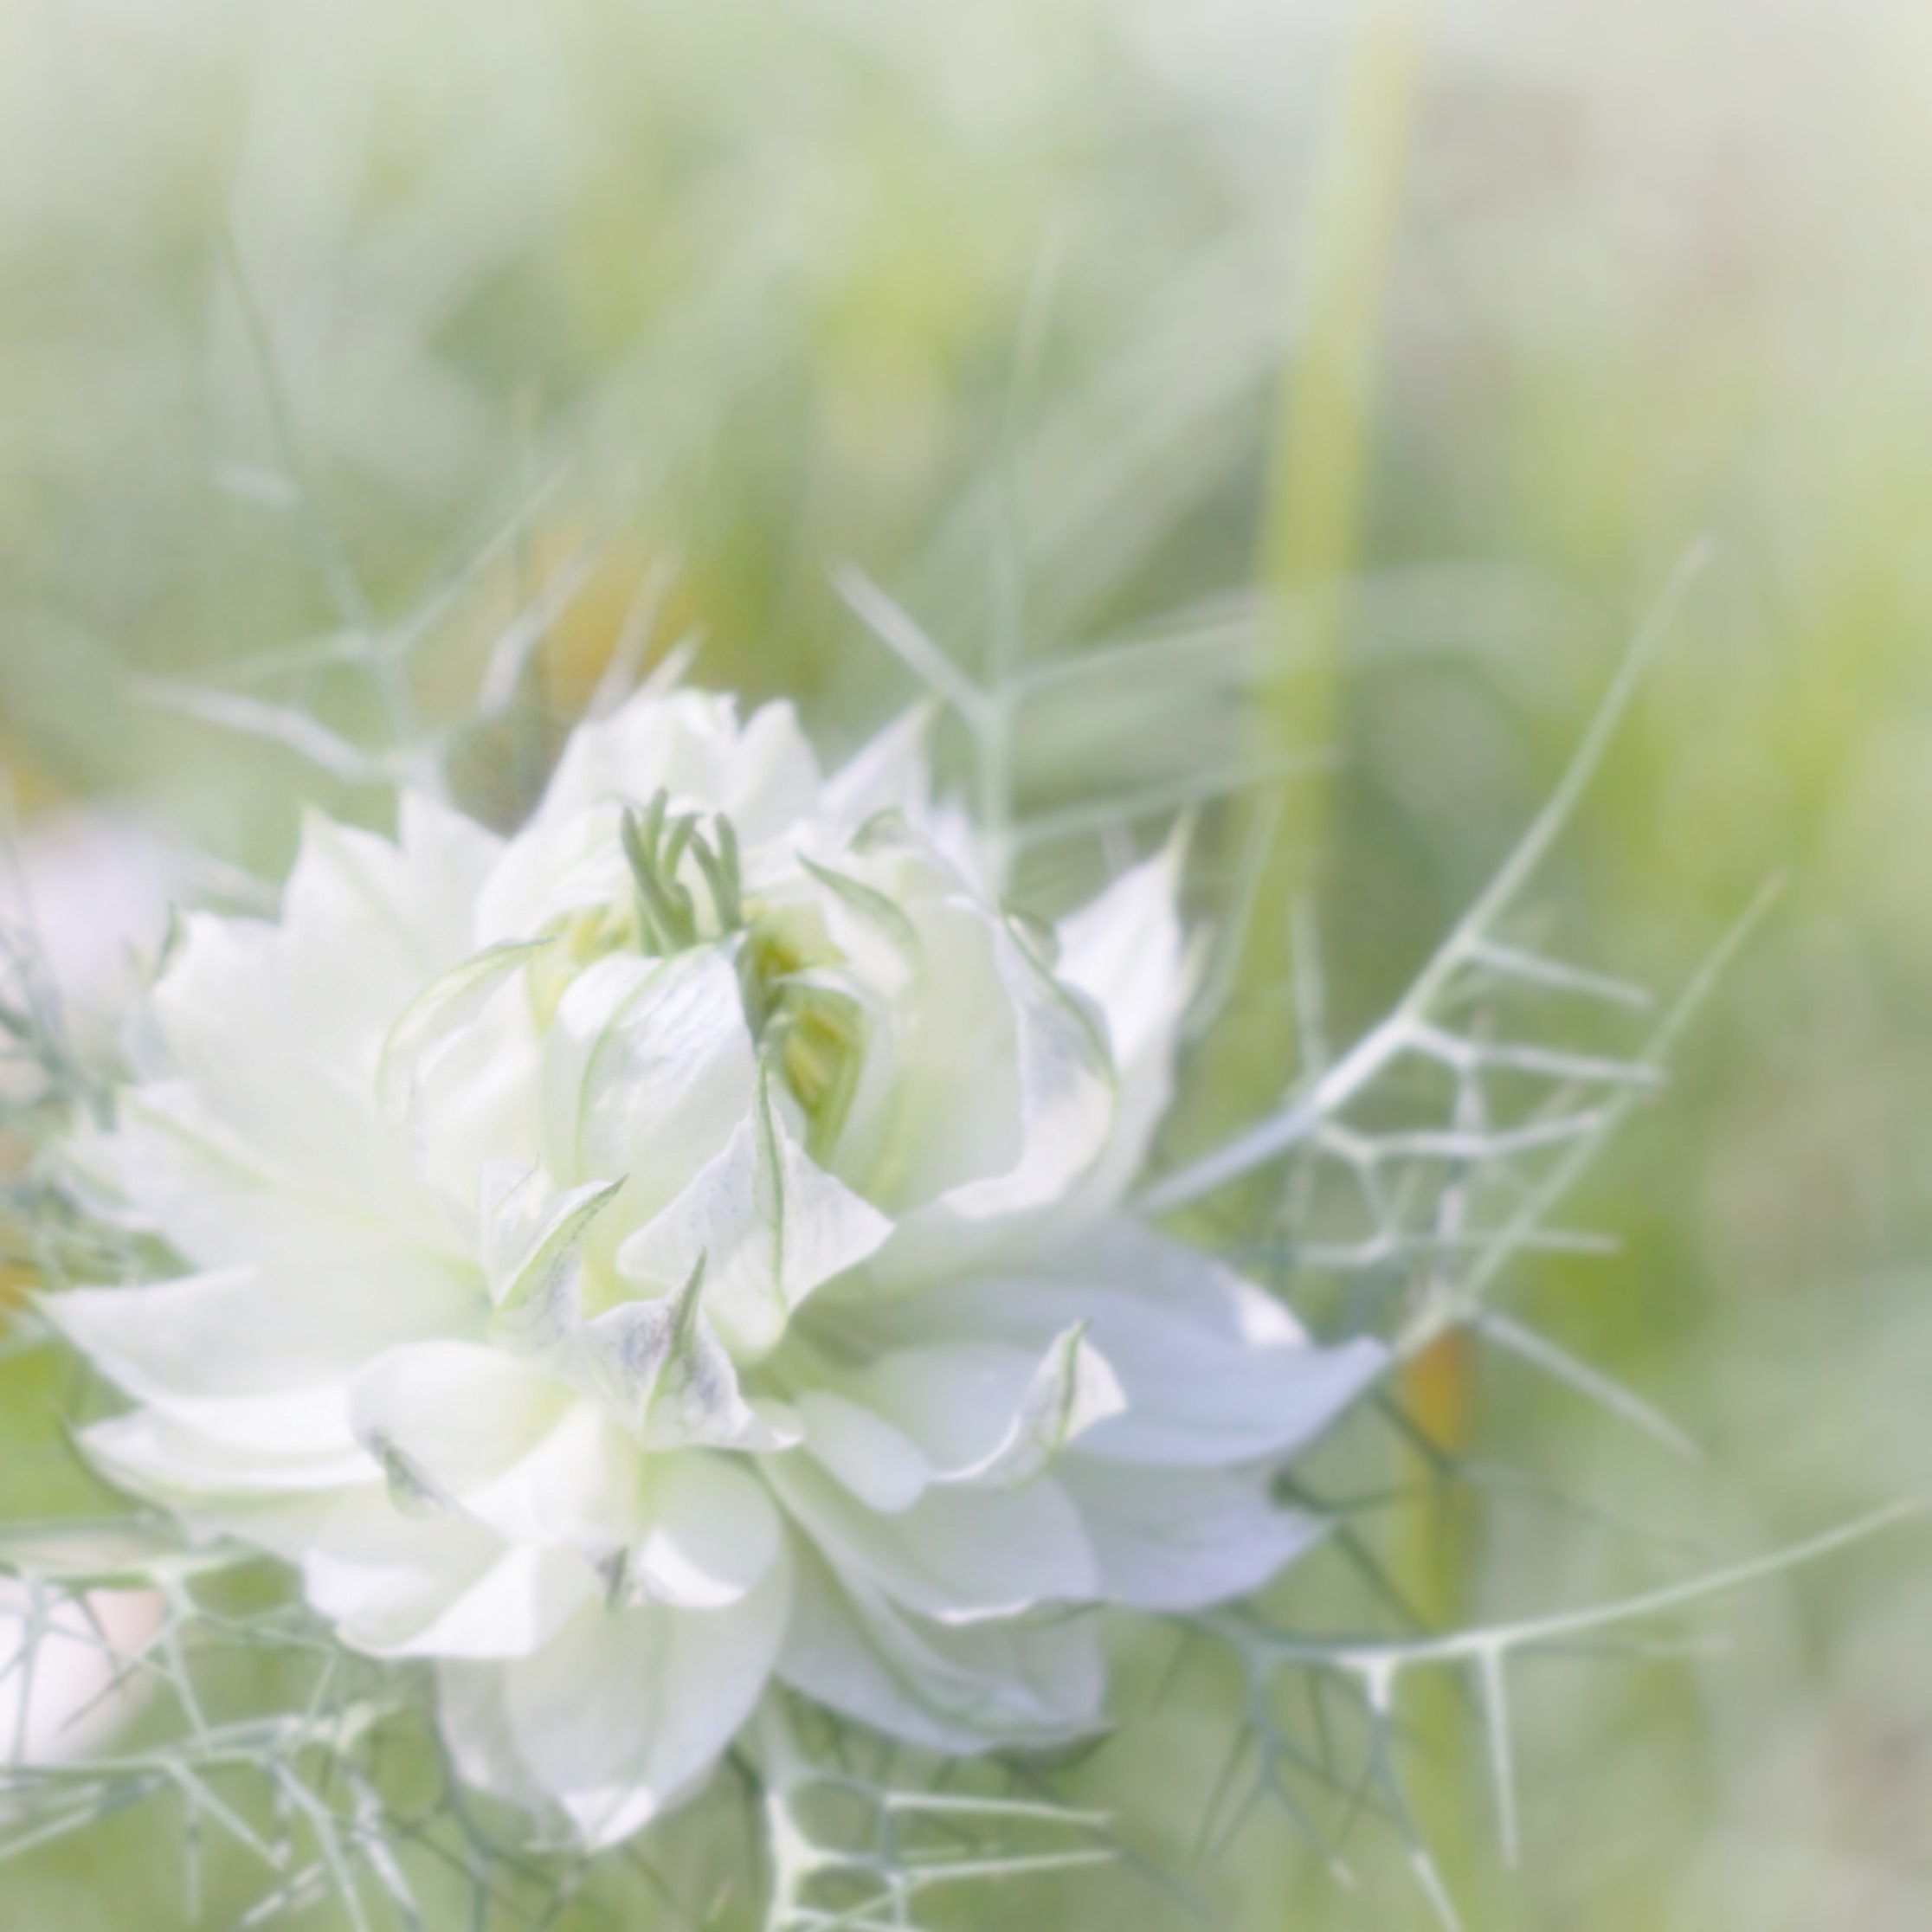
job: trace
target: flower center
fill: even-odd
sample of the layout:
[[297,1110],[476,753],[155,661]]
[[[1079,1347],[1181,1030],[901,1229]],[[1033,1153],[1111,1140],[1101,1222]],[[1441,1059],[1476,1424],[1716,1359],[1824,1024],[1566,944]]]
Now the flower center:
[[[627,808],[621,828],[622,846],[634,882],[632,917],[636,941],[641,950],[668,955],[737,931],[744,923],[736,832],[724,813],[711,814],[708,834],[699,813],[669,814],[667,792],[660,789],[643,812]],[[687,858],[699,877],[693,880],[685,870]]]
[[865,1009],[853,994],[831,981],[844,960],[821,929],[754,907],[739,969],[748,1021],[805,1117],[807,1151],[821,1161],[836,1143],[858,1089],[867,1040]]
[[837,1142],[860,1083],[867,1034],[865,1009],[853,994],[831,982],[845,961],[818,917],[795,908],[780,910],[745,897],[735,830],[724,814],[672,813],[667,792],[660,789],[642,810],[626,810],[621,836],[633,888],[629,904],[589,909],[575,916],[562,931],[559,963],[565,974],[579,971],[605,954],[629,946],[649,955],[667,955],[741,935],[739,976],[748,1025],[805,1116],[808,1150],[821,1159]]

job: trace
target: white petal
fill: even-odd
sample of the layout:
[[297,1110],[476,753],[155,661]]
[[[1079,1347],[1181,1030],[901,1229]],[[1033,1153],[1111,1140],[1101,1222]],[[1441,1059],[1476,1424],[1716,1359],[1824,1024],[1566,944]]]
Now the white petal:
[[742,1600],[766,1576],[781,1555],[782,1535],[778,1515],[762,1484],[737,1461],[699,1451],[660,1456],[652,1459],[646,1527],[627,1556],[623,1577],[628,1601],[655,1601],[688,1608],[715,1608]]
[[301,847],[285,892],[280,929],[293,950],[346,959],[351,944],[364,950],[356,985],[341,990],[352,1001],[374,1001],[391,984],[409,991],[473,951],[470,935],[475,896],[504,847],[487,830],[418,794],[405,794],[399,814],[398,837],[394,842],[310,812],[304,821]]
[[963,1343],[892,1351],[865,1368],[839,1378],[838,1388],[916,1445],[931,1482],[1014,1486],[1037,1477],[1073,1440],[1124,1407],[1124,1398],[1104,1358],[1086,1341],[1083,1324],[1075,1324],[1053,1339],[1041,1355],[997,1343]]
[[176,957],[155,990],[153,1006],[172,1067],[191,1085],[199,1106],[249,1150],[255,1164],[302,1175],[333,1193],[351,1195],[367,1187],[371,1199],[393,1211],[398,1204],[373,1100],[373,1066],[385,1026],[415,989],[405,961],[392,956],[380,970],[381,990],[372,1000],[358,981],[354,958],[359,934],[304,944],[305,937],[253,922],[190,913]]
[[529,1304],[547,1304],[557,1298],[556,1278],[593,1218],[609,1204],[623,1182],[593,1182],[560,1193],[540,1168],[493,1162],[485,1169],[480,1180],[480,1246],[491,1300],[498,1308],[514,1310]]
[[698,1270],[678,1294],[655,1300],[626,1303],[568,1332],[539,1357],[602,1405],[608,1414],[648,1449],[712,1446],[761,1452],[789,1446],[787,1439],[743,1396],[735,1366],[701,1312],[702,1272]]
[[486,1484],[461,1497],[462,1513],[508,1540],[535,1544],[566,1544],[594,1565],[608,1564],[641,1515],[645,1465],[635,1443],[591,1402],[576,1399],[531,1451]]
[[[80,1434],[81,1447],[113,1482],[121,1488],[212,1520],[232,1501],[287,1493],[329,1492],[372,1479],[378,1472],[368,1456],[347,1434],[345,1392],[331,1391],[315,1400],[320,1414],[309,1414],[286,1395],[222,1406],[221,1433],[199,1426],[216,1404],[184,1419],[145,1409],[92,1425]],[[261,1441],[273,1426],[262,1413],[271,1408],[287,1412],[293,1405],[298,1413],[287,1426],[289,1446],[267,1448]],[[229,1412],[245,1412],[234,1426]],[[339,1437],[342,1446],[327,1446]]]
[[657,962],[615,955],[595,963],[573,982],[561,1001],[544,1047],[544,1164],[563,1186],[623,1178],[623,1193],[593,1227],[589,1252],[606,1262],[619,1240],[673,1198],[723,1147],[750,1103],[757,1066],[737,977],[726,950],[705,946]]
[[402,847],[311,815],[279,924],[190,915],[181,949],[153,994],[153,1014],[173,1071],[192,1083],[204,1108],[265,1162],[405,1220],[422,1206],[374,1125],[374,1066],[388,1028],[420,988],[469,951],[463,905],[495,846],[486,834],[420,802],[404,810]]
[[505,841],[485,828],[419,792],[404,791],[399,806],[397,842],[404,866],[391,899],[396,910],[406,918],[423,949],[440,966],[452,964],[473,950],[476,899],[505,851]]
[[1173,1098],[1175,1062],[1180,1024],[1200,976],[1186,951],[1177,900],[1182,847],[1176,840],[1153,858],[1126,873],[1085,907],[1059,924],[1055,977],[1092,999],[1105,1023],[1117,1080],[1117,1109],[1104,1156],[1055,1216],[1055,1227],[1065,1231],[1117,1206],[1140,1172],[1156,1129]]
[[1172,842],[1160,853],[1122,874],[1085,907],[1059,922],[1055,976],[1091,996],[1105,1017],[1117,1064],[1124,1066],[1149,1051],[1165,1052],[1188,991],[1182,967],[1182,934],[1177,903],[1181,850]]
[[1111,1121],[1114,1098],[1111,1066],[1091,1013],[1041,966],[1012,933],[1002,928],[995,939],[995,957],[1015,1017],[1024,1137],[1021,1155],[1009,1171],[950,1190],[947,1204],[953,1213],[969,1220],[1015,1213],[1054,1201],[1095,1160]]
[[763,1694],[782,1636],[789,1599],[789,1566],[780,1562],[746,1599],[718,1610],[585,1606],[552,1642],[532,1657],[506,1665],[448,1665],[439,1673],[441,1723],[463,1778],[528,1809],[561,1813],[573,1839],[591,1851],[618,1844],[699,1788]]
[[[901,905],[918,937],[918,971],[904,988],[882,988],[894,1080],[889,1133],[865,1137],[883,1156],[877,1165],[860,1171],[841,1159],[840,1176],[892,1213],[903,1214],[989,1175],[1008,1172],[1021,1159],[1024,1144],[1022,1099],[1015,1068],[1017,1022],[997,962],[998,929],[982,909],[960,898],[925,899],[907,896],[887,879],[879,886]],[[825,891],[828,919],[840,911],[836,895]]]
[[387,1473],[400,1498],[422,1507],[448,1510],[513,1542],[571,1546],[594,1562],[607,1558],[629,1541],[639,1520],[642,1466],[635,1447],[595,1406],[526,1362],[485,1344],[451,1342],[419,1343],[392,1349],[364,1369],[351,1388],[351,1413],[357,1437]]
[[[973,1256],[1014,1238],[1012,1220],[1053,1208],[1102,1157],[1112,1125],[1116,1105],[1113,1074],[1104,1040],[1083,997],[1058,983],[1003,924],[989,924],[976,943],[986,947],[995,982],[976,986],[960,969],[972,958],[973,941],[949,964],[944,981],[922,987],[918,1034],[926,1064],[909,1059],[907,1030],[899,1031],[905,1130],[927,1141],[922,1169],[896,1184],[889,1198],[905,1201],[899,1227],[874,1266],[881,1279],[900,1284],[956,1271]],[[959,943],[922,911],[924,952]],[[943,1175],[946,1183],[936,1195],[922,1191]]]
[[306,1598],[349,1647],[384,1657],[521,1657],[544,1644],[582,1604],[600,1599],[602,1587],[593,1567],[571,1549],[506,1545],[496,1533],[459,1517],[400,1510],[379,1481],[326,1494],[238,1500],[206,1511],[203,1519],[300,1566]]
[[121,1390],[211,1434],[272,1450],[346,1451],[352,1446],[341,1402],[343,1380],[372,1353],[422,1335],[430,1324],[475,1326],[473,1296],[426,1297],[396,1292],[393,1277],[323,1284],[267,1278],[252,1270],[230,1270],[139,1287],[68,1290],[41,1303],[48,1317]]
[[627,1279],[648,1290],[671,1291],[704,1265],[705,1311],[728,1349],[741,1360],[763,1355],[781,1338],[793,1311],[821,1284],[868,1258],[891,1234],[891,1221],[810,1160],[760,1081],[750,1114],[739,1124],[720,1153],[667,1209],[630,1238],[618,1252],[617,1266]]
[[818,1555],[801,1549],[796,1561],[795,1603],[778,1673],[802,1694],[890,1736],[950,1755],[1009,1746],[1054,1744],[1093,1730],[1100,1723],[1105,1674],[1095,1616],[1085,1613],[949,1626],[910,1617],[873,1593],[840,1581]]
[[518,836],[486,886],[480,901],[477,930],[479,942],[491,946],[531,941],[577,912],[620,902],[629,891],[629,869],[621,844],[625,807],[613,800],[531,821]]
[[462,1226],[477,1197],[480,1175],[493,1162],[531,1162],[536,1157],[538,1111],[538,1044],[524,988],[512,979],[542,949],[504,945],[473,956],[435,978],[418,993],[386,1034],[377,1069],[377,1092],[383,1113],[406,1148],[416,1169],[457,1225]]
[[827,1470],[870,1510],[893,1515],[910,1507],[930,1486],[935,1473],[931,1459],[911,1437],[871,1407],[827,1390],[802,1391],[794,1404],[803,1429],[805,1448]]
[[1037,1348],[1070,1323],[1086,1321],[1091,1340],[1112,1368],[1127,1403],[1124,1412],[1097,1423],[1076,1445],[1077,1455],[1126,1463],[1206,1466],[1290,1457],[1330,1426],[1385,1369],[1386,1350],[1366,1338],[1327,1349],[1310,1343],[1282,1305],[1209,1258],[1123,1225],[1096,1232],[1043,1261],[1036,1272],[942,1285],[875,1314],[878,1328],[905,1339],[971,1335]]
[[841,1574],[858,1576],[916,1613],[950,1623],[1011,1615],[1038,1605],[1090,1600],[1098,1578],[1077,1512],[1050,1477],[1018,1490],[935,1487],[899,1515],[879,1516],[808,1460],[795,1455],[772,1458],[764,1464],[765,1476],[788,1511]]
[[380,1462],[393,1456],[420,1473],[424,1484],[455,1499],[486,1484],[531,1449],[556,1425],[574,1398],[569,1390],[533,1367],[485,1343],[459,1341],[429,1341],[390,1349],[364,1367],[351,1389],[351,1414],[358,1435]]
[[1259,1587],[1326,1532],[1318,1518],[1275,1506],[1263,1477],[1221,1471],[1152,1470],[1073,1459],[1059,1478],[1079,1509],[1107,1599],[1129,1607],[1156,1612],[1182,1612],[1226,1601]]
[[763,705],[741,729],[732,697],[686,690],[662,695],[642,692],[608,718],[586,724],[574,731],[538,813],[538,821],[614,797],[644,804],[660,788],[670,792],[673,808],[721,809],[733,819],[742,843],[759,843],[811,808],[821,781],[817,762],[789,703]]
[[[389,1182],[370,1192],[344,1186],[331,1173],[284,1167],[222,1123],[186,1082],[164,1082],[122,1092],[115,1128],[71,1147],[68,1167],[78,1188],[104,1218],[157,1233],[190,1264],[209,1270],[253,1265],[294,1292],[332,1293],[341,1281],[366,1285],[368,1292],[409,1299],[420,1295],[440,1308],[467,1275],[462,1259],[433,1201],[388,1151]],[[366,1147],[383,1149],[386,1135],[372,1111],[357,1130]]]
[[1088,1338],[1084,1323],[1062,1331],[1034,1368],[1011,1421],[997,1445],[977,1464],[960,1472],[959,1479],[1011,1485],[1028,1481],[1058,1459],[1063,1450],[1126,1407],[1125,1397],[1110,1365]]
[[[343,1617],[337,1630],[344,1643],[377,1655],[396,1658],[495,1659],[524,1658],[539,1650],[584,1606],[601,1600],[594,1574],[573,1555],[560,1550],[519,1545],[506,1547],[473,1581],[430,1620],[419,1623],[412,1613],[389,1618]],[[319,1607],[325,1607],[329,1594],[312,1563],[305,1568],[307,1594]]]
[[[448,1575],[428,1579],[422,1597],[406,1597],[394,1587],[401,1568],[393,1559],[377,1568],[347,1569],[333,1568],[326,1558],[310,1557],[304,1564],[306,1593],[315,1607],[333,1617],[342,1642],[370,1654],[394,1658],[510,1659],[525,1657],[541,1649],[583,1606],[601,1600],[594,1573],[574,1555],[557,1549],[496,1544],[486,1566],[453,1591]],[[383,1599],[371,1603],[365,1591],[370,1583],[380,1583]]]
[[539,808],[511,846],[481,895],[479,932],[485,941],[532,937],[560,909],[584,899],[570,876],[588,865],[606,865],[612,882],[622,882],[616,804],[645,805],[660,788],[670,794],[672,810],[722,811],[731,818],[741,846],[750,847],[773,837],[812,807],[821,779],[816,762],[789,705],[766,705],[740,730],[733,699],[686,690],[666,695],[642,693],[610,718],[580,725],[572,734]]
[[837,834],[847,838],[873,815],[882,812],[898,812],[917,826],[928,803],[931,786],[928,744],[936,712],[931,704],[915,705],[867,742],[824,785],[818,808]]

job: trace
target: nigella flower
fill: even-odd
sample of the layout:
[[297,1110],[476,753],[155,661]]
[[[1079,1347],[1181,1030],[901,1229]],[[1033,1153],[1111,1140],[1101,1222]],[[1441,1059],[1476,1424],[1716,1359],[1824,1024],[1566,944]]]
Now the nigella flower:
[[1197,1607],[1257,1587],[1311,1540],[1316,1525],[1271,1501],[1271,1478],[1378,1369],[1374,1346],[1317,1349],[1276,1302],[1209,1260],[1137,1228],[1120,1206],[1165,1105],[1188,971],[1169,858],[1142,865],[1053,933],[1029,929],[988,901],[961,828],[928,806],[917,731],[902,726],[828,781],[783,705],[739,724],[728,699],[650,696],[576,733],[535,818],[508,844],[432,802],[405,797],[396,843],[312,819],[277,924],[195,915],[151,994],[139,1079],[75,1164],[182,1259],[179,1279],[59,1294],[48,1313],[136,1406],[87,1432],[89,1452],[125,1487],[298,1563],[306,1599],[359,1652],[435,1660],[442,1727],[461,1773],[591,1845],[621,1839],[699,1787],[774,1678],[883,1731],[949,1753],[1066,1739],[1099,1721],[1104,1667],[1092,1607]]

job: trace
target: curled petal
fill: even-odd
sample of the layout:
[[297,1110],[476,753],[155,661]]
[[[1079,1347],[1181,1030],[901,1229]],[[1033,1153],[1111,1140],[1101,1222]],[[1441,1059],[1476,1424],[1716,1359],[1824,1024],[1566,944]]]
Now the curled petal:
[[881,1508],[909,1487],[902,1509],[930,1484],[1014,1488],[1037,1478],[1077,1439],[1125,1407],[1125,1399],[1106,1360],[1088,1342],[1084,1324],[1075,1324],[1053,1339],[1040,1356],[999,1344],[965,1343],[894,1351],[866,1369],[840,1377],[831,1400],[815,1393],[802,1399],[809,1447],[855,1492]]
[[723,1150],[673,1203],[623,1244],[617,1255],[618,1270],[631,1282],[660,1290],[686,1278],[702,1260],[705,1273],[705,1312],[727,1347],[739,1357],[763,1355],[781,1338],[792,1312],[815,1288],[873,1254],[891,1233],[891,1221],[812,1162],[771,1100],[768,1082],[761,1079],[750,1115],[737,1127]]
[[1122,1223],[1083,1237],[1029,1270],[966,1283],[941,1283],[876,1314],[879,1330],[908,1342],[969,1336],[1037,1349],[1070,1323],[1087,1321],[1092,1341],[1111,1366],[1126,1401],[1122,1411],[1097,1423],[1074,1446],[1080,1456],[1124,1463],[1203,1467],[1291,1457],[1326,1429],[1384,1370],[1388,1354],[1371,1339],[1325,1349],[1311,1343],[1282,1305],[1212,1259]]
[[789,1439],[744,1398],[735,1365],[701,1311],[704,1270],[700,1264],[679,1294],[658,1299],[622,1304],[571,1334],[558,1356],[564,1373],[599,1399],[647,1448],[712,1446],[766,1452],[789,1446]]
[[640,1508],[641,1467],[634,1446],[592,1404],[528,1362],[487,1345],[451,1341],[414,1344],[390,1350],[364,1369],[352,1388],[351,1410],[357,1438],[384,1472],[399,1506],[455,1514],[509,1542],[571,1546],[595,1562],[621,1548],[634,1531]]
[[576,1249],[587,1227],[622,1187],[623,1182],[592,1182],[559,1194],[540,1169],[493,1164],[483,1174],[480,1246],[491,1301],[499,1311],[513,1314],[525,1309],[544,1310],[567,1301],[573,1308]]

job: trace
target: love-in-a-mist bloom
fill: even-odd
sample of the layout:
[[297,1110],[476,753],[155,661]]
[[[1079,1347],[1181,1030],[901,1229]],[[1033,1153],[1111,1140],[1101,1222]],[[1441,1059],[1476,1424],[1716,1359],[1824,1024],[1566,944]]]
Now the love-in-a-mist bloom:
[[48,1312],[136,1406],[87,1433],[90,1452],[123,1485],[299,1563],[306,1599],[359,1652],[436,1660],[442,1727],[461,1774],[591,1845],[618,1840],[699,1787],[774,1678],[873,1727],[946,1752],[1066,1739],[1098,1723],[1104,1671],[1092,1607],[1196,1607],[1256,1587],[1311,1540],[1316,1526],[1271,1500],[1271,1478],[1378,1369],[1373,1345],[1317,1349],[1276,1302],[1211,1261],[1134,1227],[1120,1207],[1167,1100],[1188,971],[1169,858],[1132,870],[1054,933],[1021,924],[987,898],[963,829],[929,807],[917,731],[901,727],[828,780],[784,705],[739,723],[728,699],[649,696],[575,734],[535,818],[508,844],[435,804],[405,797],[396,842],[312,820],[277,923],[192,916],[137,1033],[145,1060],[111,1130],[74,1153],[96,1188],[179,1253],[180,1279],[55,1296]]

